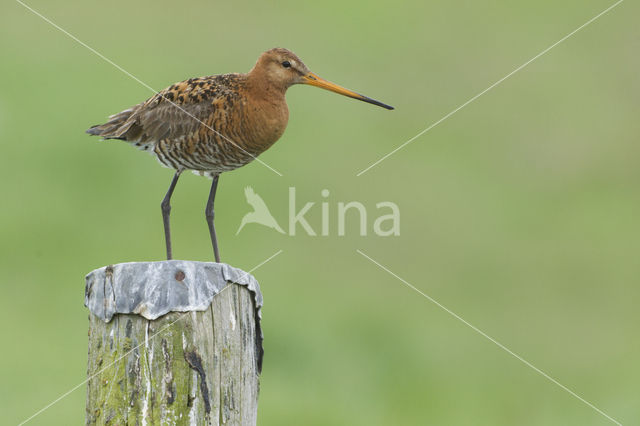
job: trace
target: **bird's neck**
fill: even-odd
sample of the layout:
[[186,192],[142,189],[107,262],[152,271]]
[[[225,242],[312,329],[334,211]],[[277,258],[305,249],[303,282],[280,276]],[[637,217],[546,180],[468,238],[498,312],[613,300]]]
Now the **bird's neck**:
[[268,74],[254,68],[247,75],[247,86],[251,94],[254,98],[274,104],[279,104],[285,101],[285,95],[287,87],[270,79]]
[[253,142],[251,147],[246,147],[249,151],[257,155],[267,149],[280,138],[286,127],[288,120],[288,109],[285,98],[286,88],[280,87],[253,70],[244,76],[246,76],[245,84],[247,96],[250,101],[244,106],[247,110],[247,121],[251,121],[251,126],[252,130],[251,135],[247,135]]

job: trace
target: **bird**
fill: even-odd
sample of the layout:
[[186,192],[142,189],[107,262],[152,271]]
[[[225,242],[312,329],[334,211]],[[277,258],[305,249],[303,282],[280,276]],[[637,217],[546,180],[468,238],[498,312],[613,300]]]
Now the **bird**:
[[270,212],[263,199],[254,191],[252,187],[249,186],[245,188],[245,196],[248,203],[252,206],[254,210],[248,213],[242,218],[241,223],[236,233],[237,236],[243,227],[248,223],[258,223],[273,229],[284,235],[284,232]]
[[106,140],[113,139],[125,141],[144,151],[151,152],[163,166],[176,170],[161,204],[167,259],[172,260],[170,220],[171,197],[181,174],[186,170],[211,178],[212,182],[204,211],[216,262],[221,263],[214,222],[214,203],[220,174],[245,166],[274,144],[284,133],[289,117],[285,94],[288,88],[297,84],[311,85],[390,110],[395,108],[319,77],[309,69],[295,53],[283,48],[273,48],[262,53],[250,72],[224,74],[193,78],[172,84],[143,102],[110,116],[106,123],[92,126],[85,132]]

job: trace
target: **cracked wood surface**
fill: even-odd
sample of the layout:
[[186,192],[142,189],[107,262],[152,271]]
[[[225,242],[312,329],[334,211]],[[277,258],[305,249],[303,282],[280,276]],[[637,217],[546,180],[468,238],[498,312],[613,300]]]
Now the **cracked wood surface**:
[[210,306],[205,311],[171,312],[152,321],[136,314],[117,314],[107,323],[90,312],[88,371],[86,421],[87,425],[255,425],[257,414],[259,363],[256,346],[259,330],[256,325],[254,296],[246,286],[230,284],[213,298]]

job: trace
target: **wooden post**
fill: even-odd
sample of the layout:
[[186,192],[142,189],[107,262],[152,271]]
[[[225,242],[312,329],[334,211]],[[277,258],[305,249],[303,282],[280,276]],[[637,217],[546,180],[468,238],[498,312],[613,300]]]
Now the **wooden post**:
[[90,311],[86,424],[91,425],[256,425],[259,376],[262,359],[262,335],[260,325],[260,310],[263,298],[253,276],[224,264],[178,261],[117,264],[98,269],[87,275],[85,302]]

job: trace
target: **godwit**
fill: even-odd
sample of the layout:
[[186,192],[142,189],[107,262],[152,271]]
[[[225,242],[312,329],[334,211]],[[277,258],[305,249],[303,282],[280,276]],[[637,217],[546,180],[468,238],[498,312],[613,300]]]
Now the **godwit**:
[[170,200],[180,174],[185,170],[190,170],[213,179],[205,211],[216,262],[220,262],[214,222],[214,201],[220,173],[236,169],[250,162],[276,142],[282,135],[287,125],[289,113],[285,98],[286,89],[295,84],[307,84],[325,89],[391,110],[390,106],[327,81],[312,73],[293,52],[280,48],[274,48],[263,53],[250,71],[244,75],[236,73],[195,78],[176,83],[143,102],[110,117],[107,123],[90,127],[85,133],[101,136],[105,139],[120,139],[131,143],[143,150],[153,153],[162,165],[177,170],[161,205],[166,243],[167,259],[172,259],[170,227]]

